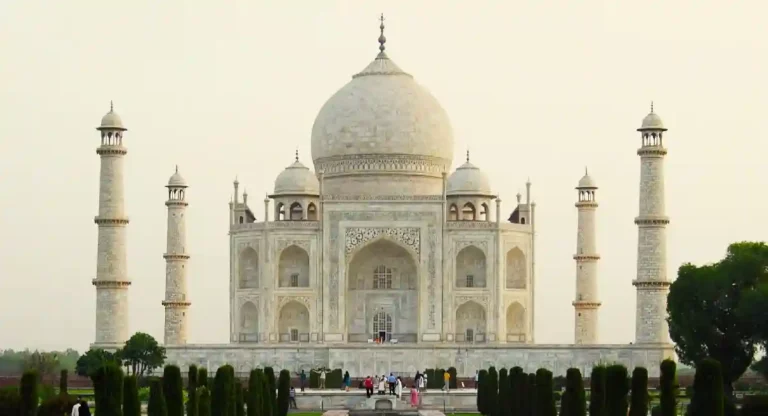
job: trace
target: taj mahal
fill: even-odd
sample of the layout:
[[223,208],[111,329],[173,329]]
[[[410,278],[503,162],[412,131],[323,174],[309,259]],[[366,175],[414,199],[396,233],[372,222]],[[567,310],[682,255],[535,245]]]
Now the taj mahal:
[[[428,368],[456,367],[461,377],[491,365],[520,366],[529,372],[544,366],[558,375],[575,366],[586,373],[597,362],[621,362],[628,366],[644,365],[654,377],[661,359],[674,357],[666,323],[667,274],[664,169],[666,127],[652,108],[637,129],[640,163],[639,214],[633,219],[638,228],[636,291],[636,340],[630,344],[601,344],[598,329],[600,305],[597,243],[595,238],[598,186],[588,173],[575,182],[574,201],[577,212],[573,310],[573,344],[536,344],[534,338],[536,274],[536,205],[532,198],[530,180],[511,206],[505,209],[485,173],[467,157],[454,172],[449,171],[456,157],[450,118],[430,92],[388,57],[382,19],[378,55],[322,105],[311,129],[311,163],[298,156],[275,178],[274,188],[263,201],[249,199],[236,179],[228,211],[219,214],[229,217],[229,343],[200,345],[188,343],[188,321],[193,302],[187,295],[188,264],[195,271],[186,243],[187,183],[177,168],[167,183],[167,251],[163,255],[166,261],[166,291],[157,298],[165,310],[164,340],[169,362],[213,368],[231,363],[239,372],[266,365],[294,370],[322,367],[344,369],[354,377],[387,372],[411,373]],[[128,297],[131,284],[127,271],[126,232],[129,222],[124,209],[123,161],[127,154],[126,127],[113,108],[101,120],[99,153],[101,160],[98,225],[95,348],[117,348],[129,338]],[[263,203],[263,218],[256,216],[259,203]]]

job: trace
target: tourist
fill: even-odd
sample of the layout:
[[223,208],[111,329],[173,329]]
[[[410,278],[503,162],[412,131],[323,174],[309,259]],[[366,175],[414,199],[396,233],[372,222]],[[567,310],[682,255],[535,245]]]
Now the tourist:
[[399,400],[401,397],[402,393],[402,389],[403,387],[401,377],[398,376],[396,380],[395,393],[396,396]]
[[385,394],[386,388],[386,378],[383,374],[379,379],[378,384],[378,394],[381,395]]
[[71,416],[79,416],[79,409],[81,405],[81,399],[79,396],[78,398],[71,410],[70,415]]
[[428,377],[426,371],[422,373],[422,376],[420,380],[420,385],[419,385],[421,392],[425,392],[427,388],[428,384]]
[[320,389],[325,389],[326,374],[325,369],[320,369],[320,375],[319,379]]
[[299,375],[300,381],[300,388],[303,393],[304,393],[306,384],[307,376],[304,370],[302,369]]
[[91,416],[91,413],[88,405],[87,400],[81,400],[80,403],[79,412],[79,416]]
[[366,390],[366,394],[367,398],[371,397],[373,393],[373,381],[371,375],[367,376],[367,377],[364,382],[364,386]]
[[297,409],[297,406],[295,397],[296,391],[295,393],[295,388],[291,385],[289,392],[289,408]]
[[444,389],[447,393],[449,391],[450,377],[450,373],[446,371],[444,373]]
[[417,370],[416,374],[414,378],[414,385],[417,386],[418,386],[420,381],[421,375],[421,373]]
[[342,387],[345,391],[349,391],[351,386],[351,378],[348,372],[349,371],[345,371],[343,385],[343,387]]
[[419,406],[420,398],[419,391],[416,383],[414,383],[411,388],[410,391],[410,403],[412,407],[417,407]]
[[389,394],[391,395],[395,395],[396,378],[395,377],[392,372],[387,379],[387,380],[389,387]]
[[479,378],[479,371],[476,370],[476,373],[474,379],[474,388],[476,389],[478,388]]

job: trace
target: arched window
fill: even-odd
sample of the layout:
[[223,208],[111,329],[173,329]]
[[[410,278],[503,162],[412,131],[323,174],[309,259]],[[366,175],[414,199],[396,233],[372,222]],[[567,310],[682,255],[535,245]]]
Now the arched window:
[[278,203],[277,210],[277,216],[276,220],[281,221],[285,220],[286,219],[285,212],[285,207],[283,203]]
[[373,278],[373,285],[374,289],[392,289],[392,270],[383,265],[379,265],[374,269]]
[[481,206],[480,211],[479,220],[484,221],[489,221],[490,219],[489,214],[489,208],[487,204],[483,203]]
[[477,219],[476,216],[476,210],[473,204],[469,203],[466,203],[462,209],[462,220],[468,220],[473,221]]
[[302,220],[303,218],[303,209],[300,203],[296,202],[290,206],[290,220]]
[[307,210],[307,214],[308,220],[313,221],[317,221],[317,211],[316,207],[314,203],[310,203],[308,206]]
[[449,209],[449,214],[448,212],[449,217],[449,221],[456,221],[459,219],[458,214],[458,209],[456,205],[452,204]]
[[375,314],[373,321],[373,333],[374,337],[384,341],[388,341],[391,339],[392,329],[392,319],[390,315],[382,311]]

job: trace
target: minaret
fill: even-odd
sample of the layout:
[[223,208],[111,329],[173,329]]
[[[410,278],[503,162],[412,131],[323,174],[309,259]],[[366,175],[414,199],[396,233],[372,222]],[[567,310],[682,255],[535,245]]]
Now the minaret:
[[191,303],[187,300],[187,262],[189,258],[186,248],[186,225],[185,212],[188,205],[185,198],[187,183],[178,171],[178,165],[175,172],[170,178],[167,186],[168,192],[168,199],[165,204],[168,208],[167,223],[167,250],[163,256],[166,261],[166,281],[165,300],[161,303],[165,308],[164,341],[165,346],[186,344],[187,338],[188,318],[186,314]]
[[123,133],[127,130],[110,102],[110,111],[102,118],[100,126],[96,128],[100,133],[101,143],[96,152],[101,158],[99,200],[99,211],[94,220],[98,227],[97,260],[96,278],[92,282],[96,289],[96,332],[93,347],[111,350],[122,347],[129,337],[128,290],[131,283],[127,275],[126,258],[126,230],[129,220],[125,214],[124,202],[123,161],[127,151],[123,144]]
[[585,169],[585,174],[580,180],[576,189],[578,193],[578,199],[575,205],[578,211],[578,220],[576,254],[573,256],[576,262],[576,296],[573,304],[575,311],[575,344],[598,344],[598,313],[601,303],[598,296],[598,262],[600,258],[596,251],[595,217],[598,204],[596,200],[596,191],[598,187]]
[[666,316],[667,296],[670,284],[667,278],[666,249],[666,227],[670,220],[665,214],[664,159],[667,152],[663,145],[663,135],[666,130],[659,116],[654,111],[651,103],[651,112],[643,119],[641,127],[637,129],[641,134],[641,147],[637,152],[641,159],[639,203],[639,214],[635,220],[638,230],[637,273],[636,279],[633,283],[637,290],[636,311],[636,344],[669,344],[669,334]]

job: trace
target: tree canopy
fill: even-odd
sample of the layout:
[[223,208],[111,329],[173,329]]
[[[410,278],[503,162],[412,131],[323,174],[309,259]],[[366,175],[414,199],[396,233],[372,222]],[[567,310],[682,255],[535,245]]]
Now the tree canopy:
[[119,352],[119,356],[125,366],[129,368],[132,374],[140,377],[151,374],[154,369],[161,367],[164,363],[166,356],[166,351],[164,347],[160,346],[156,340],[150,335],[142,332],[137,332],[126,342],[124,347]]
[[121,365],[122,363],[116,354],[100,349],[90,349],[83,354],[77,361],[76,366],[76,372],[79,376],[88,377],[94,374],[97,369],[107,364],[116,364]]
[[681,362],[694,366],[710,356],[721,363],[724,386],[729,393],[732,388],[732,383],[744,373],[752,362],[759,346],[764,345],[759,332],[759,325],[755,323],[755,308],[768,298],[761,299],[756,289],[768,282],[768,247],[764,243],[742,242],[729,245],[725,258],[716,263],[698,266],[688,263],[680,267],[677,278],[671,285],[667,304],[670,335],[676,345],[675,349]]

